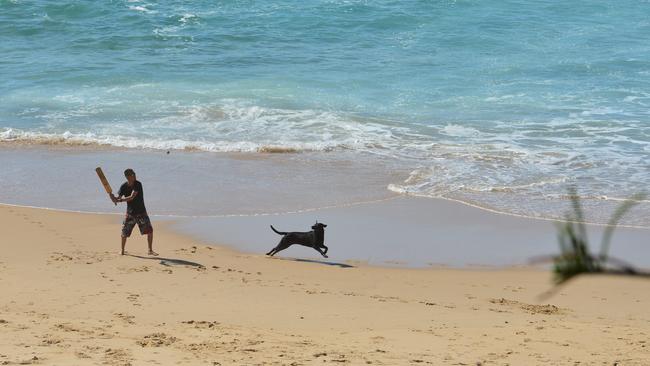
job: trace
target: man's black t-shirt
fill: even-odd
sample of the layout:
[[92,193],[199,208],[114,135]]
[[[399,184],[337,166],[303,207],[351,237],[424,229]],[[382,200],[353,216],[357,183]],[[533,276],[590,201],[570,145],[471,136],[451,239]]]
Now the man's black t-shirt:
[[132,200],[127,203],[127,215],[137,215],[146,214],[146,210],[143,197],[143,190],[142,185],[137,179],[134,183],[133,187],[129,186],[128,182],[125,182],[120,188],[118,195],[120,196],[129,197],[132,193],[134,191],[138,192],[137,196]]

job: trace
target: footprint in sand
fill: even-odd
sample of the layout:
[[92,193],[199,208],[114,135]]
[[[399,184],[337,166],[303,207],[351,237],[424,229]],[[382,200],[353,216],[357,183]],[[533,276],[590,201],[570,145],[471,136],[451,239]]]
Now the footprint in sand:
[[40,345],[45,346],[58,345],[62,343],[63,341],[62,339],[51,336],[46,334],[47,335],[44,335],[42,340]]
[[181,248],[176,250],[176,252],[188,252],[192,254],[195,254],[197,252],[198,248],[196,246],[192,246],[189,248]]
[[114,316],[120,319],[126,323],[131,325],[135,324],[135,316],[130,315],[121,313],[115,313]]
[[49,261],[48,259],[48,264],[50,264],[54,262],[63,262],[72,261],[74,258],[71,256],[63,253],[57,252],[53,252],[50,256]]
[[180,323],[186,324],[192,326],[197,329],[216,329],[217,327],[220,323],[215,321],[198,321],[190,320],[188,321],[183,321]]
[[[95,338],[106,339],[110,339],[114,338],[115,334],[117,334],[117,332],[113,334],[108,332],[106,328],[100,327],[94,327],[94,336]],[[110,325],[109,328],[111,327]]]
[[443,304],[434,302],[420,301],[418,302],[421,304],[423,304],[427,306],[440,306],[449,309],[455,309],[456,307],[455,305],[451,304]]
[[117,269],[123,273],[133,273],[148,272],[150,271],[150,267],[146,266],[141,266],[137,267],[117,267],[119,268]]
[[138,302],[140,295],[138,294],[132,294],[132,293],[127,296],[127,300],[132,303],[132,305],[136,306],[140,306],[142,305]]
[[84,359],[88,359],[92,358],[91,356],[83,352],[79,351],[75,352],[75,354],[76,358]]
[[178,341],[178,338],[171,336],[166,335],[168,334],[162,333],[153,333],[143,337],[141,340],[135,342],[142,347],[159,347],[168,346]]
[[131,365],[132,357],[128,350],[120,349],[115,349],[109,348],[104,351],[104,363],[110,365]]
[[[505,306],[513,308],[517,308],[531,314],[538,314],[551,315],[562,314],[568,311],[568,309],[563,309],[551,304],[539,305],[529,304],[513,300],[509,300],[504,298],[498,299],[490,299],[489,301],[494,304]],[[498,310],[490,310],[495,311],[501,312]]]
[[42,222],[38,221],[30,221],[31,224],[34,224],[41,228],[44,228],[45,227]]
[[[58,323],[53,326],[54,329],[59,331],[68,332],[81,332],[81,329],[78,328],[70,324],[66,323]],[[83,333],[89,333],[84,331]]]
[[32,356],[31,358],[20,361],[13,362],[9,361],[2,361],[0,364],[5,365],[9,365],[14,364],[23,365],[40,364],[43,360],[43,358],[40,358],[36,356]]
[[52,252],[48,261],[48,264],[51,264],[55,262],[67,262],[72,261],[78,264],[92,264],[104,261],[113,257],[110,252],[99,252],[79,251],[75,251],[67,254],[60,252]]
[[404,302],[402,303],[408,302],[394,296],[386,296],[376,295],[372,295],[369,297],[380,302],[390,302],[388,301],[395,302]]

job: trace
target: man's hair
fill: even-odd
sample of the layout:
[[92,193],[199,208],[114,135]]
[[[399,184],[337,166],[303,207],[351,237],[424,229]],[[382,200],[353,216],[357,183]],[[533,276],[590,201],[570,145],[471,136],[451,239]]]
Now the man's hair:
[[131,170],[130,167],[128,170],[127,168],[124,172],[125,177],[134,176],[135,176],[135,173],[132,168]]

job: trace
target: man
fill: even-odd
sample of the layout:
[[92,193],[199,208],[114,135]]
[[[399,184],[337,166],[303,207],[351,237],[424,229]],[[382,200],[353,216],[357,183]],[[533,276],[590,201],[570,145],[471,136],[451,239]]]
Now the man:
[[149,255],[155,256],[159,255],[154,252],[152,247],[153,241],[153,229],[144,204],[143,189],[142,184],[136,178],[135,172],[131,169],[126,169],[124,172],[127,181],[121,186],[117,197],[111,193],[111,198],[114,203],[123,202],[127,202],[127,209],[126,216],[123,223],[121,238],[121,255],[125,255],[125,247],[127,239],[131,234],[135,225],[137,224],[142,235],[147,235]]

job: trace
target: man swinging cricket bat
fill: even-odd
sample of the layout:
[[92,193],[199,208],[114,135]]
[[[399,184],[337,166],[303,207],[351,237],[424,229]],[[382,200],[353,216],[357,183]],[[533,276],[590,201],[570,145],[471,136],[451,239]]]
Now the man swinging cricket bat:
[[135,225],[137,224],[141,235],[147,235],[148,245],[148,254],[154,256],[159,255],[153,249],[153,228],[149,219],[144,202],[144,197],[142,184],[136,178],[135,172],[131,169],[127,169],[123,172],[128,182],[123,183],[116,197],[114,194],[100,167],[96,171],[109,196],[114,204],[122,202],[127,202],[127,207],[126,216],[123,222],[121,237],[121,255],[125,255],[125,248],[127,239],[131,234]]

